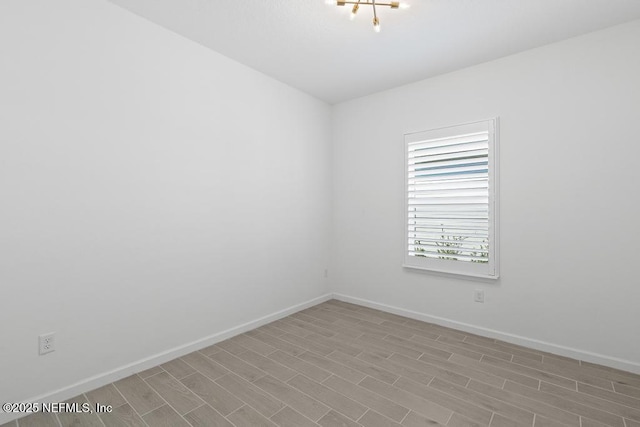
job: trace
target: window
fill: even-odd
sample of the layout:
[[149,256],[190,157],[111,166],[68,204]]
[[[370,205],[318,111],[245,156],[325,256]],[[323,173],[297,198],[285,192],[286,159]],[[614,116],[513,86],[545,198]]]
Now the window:
[[442,272],[490,278],[498,278],[498,211],[497,199],[498,191],[497,118],[491,120],[437,129],[405,135],[405,158],[406,174],[404,266]]

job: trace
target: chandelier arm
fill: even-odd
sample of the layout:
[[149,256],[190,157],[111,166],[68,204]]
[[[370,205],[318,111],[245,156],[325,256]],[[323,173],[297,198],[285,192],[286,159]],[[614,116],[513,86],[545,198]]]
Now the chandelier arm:
[[386,3],[381,3],[377,2],[371,3],[367,2],[355,1],[340,1],[340,3],[356,5],[354,4],[373,6],[375,10],[375,6],[385,6],[393,8],[397,8],[398,7],[396,2]]

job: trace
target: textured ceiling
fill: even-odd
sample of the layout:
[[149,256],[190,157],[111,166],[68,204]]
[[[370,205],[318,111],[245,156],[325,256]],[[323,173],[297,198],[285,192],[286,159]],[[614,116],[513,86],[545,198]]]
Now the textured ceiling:
[[147,19],[264,73],[332,104],[480,63],[564,39],[640,18],[640,0],[405,0],[412,7],[401,10],[380,9],[379,13],[382,31],[376,34],[372,28],[372,14],[369,8],[362,7],[355,22],[348,20],[349,8],[329,5],[321,0],[109,0]]

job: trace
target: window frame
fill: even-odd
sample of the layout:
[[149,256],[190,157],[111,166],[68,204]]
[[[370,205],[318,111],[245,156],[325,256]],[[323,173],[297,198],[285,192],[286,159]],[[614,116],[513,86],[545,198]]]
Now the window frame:
[[[498,116],[490,119],[436,128],[405,134],[403,139],[404,183],[403,181],[404,201],[403,224],[403,267],[407,268],[461,276],[488,279],[499,279],[499,273],[499,120]],[[486,125],[488,133],[488,219],[489,263],[475,263],[450,260],[411,256],[408,249],[409,203],[409,143],[424,140],[434,139],[434,135],[455,136],[459,134],[464,134],[463,129],[474,128]]]

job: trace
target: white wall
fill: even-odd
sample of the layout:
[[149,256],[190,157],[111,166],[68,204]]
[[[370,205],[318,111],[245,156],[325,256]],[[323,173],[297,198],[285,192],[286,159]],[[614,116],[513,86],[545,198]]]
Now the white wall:
[[[0,4],[0,364],[0,401],[18,401],[53,392],[87,379],[192,342],[325,294],[330,222],[330,106],[144,20],[104,0],[3,0]],[[41,358],[37,354],[37,335],[57,331],[57,351]]]
[[[640,166],[640,141],[637,128],[640,109],[640,20],[627,24],[338,105],[334,109],[334,195],[331,282],[333,292],[442,319],[436,320],[484,333],[640,372],[640,287],[639,272]],[[493,283],[407,270],[401,268],[403,249],[403,134],[494,117],[501,119],[501,278]],[[486,303],[473,303],[473,289],[485,289]]]

